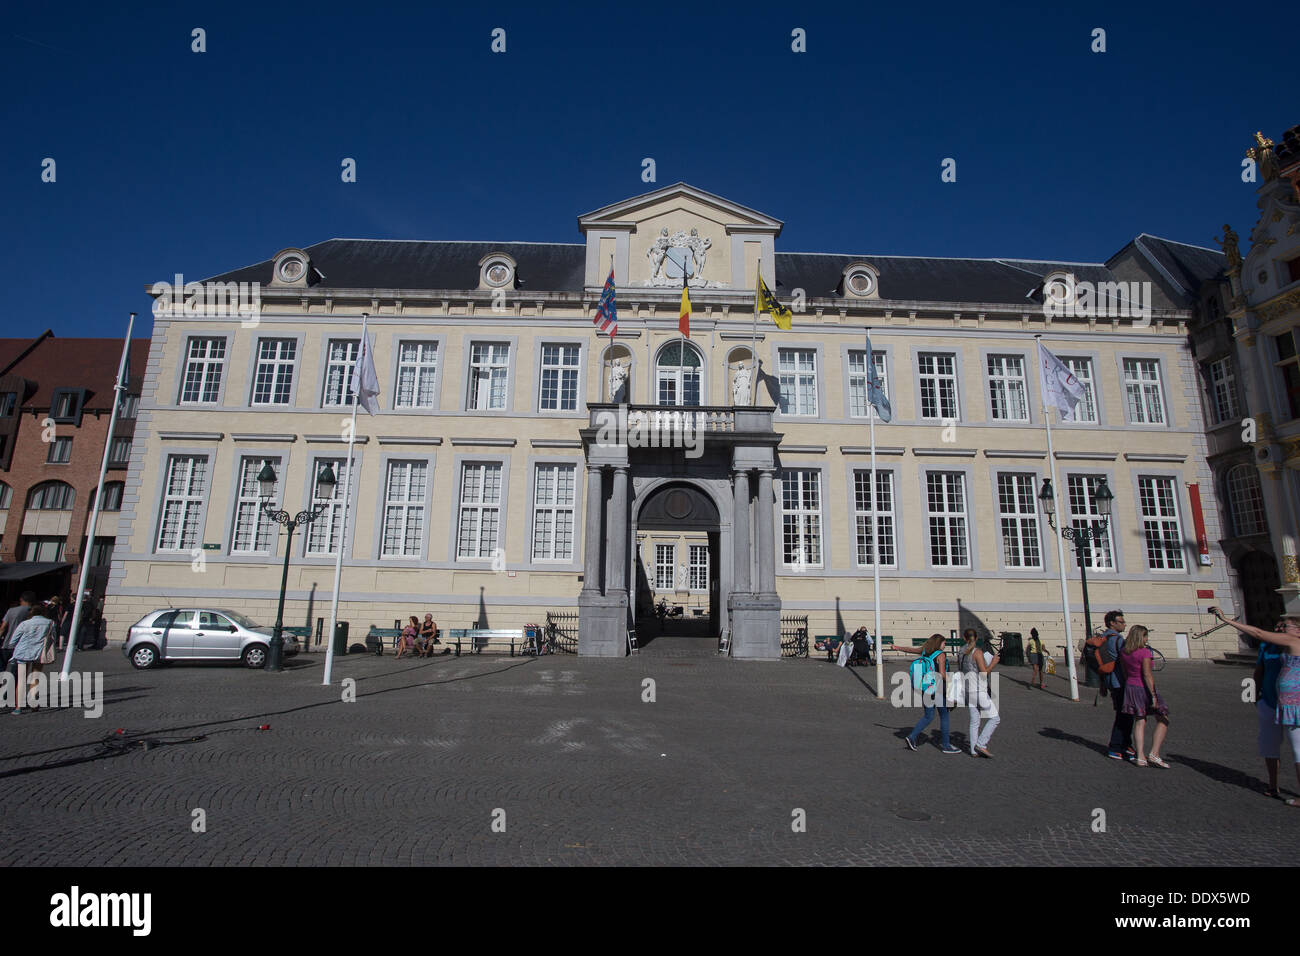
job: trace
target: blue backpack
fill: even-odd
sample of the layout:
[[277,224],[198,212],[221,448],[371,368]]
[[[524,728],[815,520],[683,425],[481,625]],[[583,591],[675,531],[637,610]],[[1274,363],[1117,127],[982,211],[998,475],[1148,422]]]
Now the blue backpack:
[[929,655],[920,656],[909,664],[909,669],[914,689],[928,691],[934,686],[936,679],[936,674],[934,662],[937,657],[943,651],[936,651]]

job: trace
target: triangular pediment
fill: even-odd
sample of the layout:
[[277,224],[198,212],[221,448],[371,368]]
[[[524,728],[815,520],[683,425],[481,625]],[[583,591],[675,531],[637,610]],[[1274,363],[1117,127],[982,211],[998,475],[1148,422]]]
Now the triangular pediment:
[[725,226],[738,226],[773,232],[777,236],[783,227],[783,222],[758,211],[680,181],[672,185],[602,207],[579,217],[579,228],[584,232],[592,226],[639,223],[649,218],[659,218],[674,211],[690,216],[698,216]]

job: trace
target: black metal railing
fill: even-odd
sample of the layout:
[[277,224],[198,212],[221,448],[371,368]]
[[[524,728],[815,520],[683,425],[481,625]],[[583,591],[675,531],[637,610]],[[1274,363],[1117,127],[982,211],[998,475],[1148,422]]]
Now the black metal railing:
[[576,654],[578,647],[578,614],[574,612],[566,612],[548,611],[546,618],[546,635],[554,652]]
[[808,619],[806,615],[784,615],[780,617],[781,635],[781,657],[786,658],[807,658],[809,654],[808,629]]

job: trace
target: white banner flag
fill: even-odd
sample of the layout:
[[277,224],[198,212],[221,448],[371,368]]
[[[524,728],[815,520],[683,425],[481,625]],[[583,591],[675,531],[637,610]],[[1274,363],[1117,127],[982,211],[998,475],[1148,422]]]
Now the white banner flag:
[[1057,408],[1064,420],[1071,417],[1077,404],[1082,400],[1086,392],[1085,386],[1078,380],[1067,366],[1044,346],[1040,339],[1039,348],[1040,381],[1044,406]]
[[372,344],[367,331],[366,317],[363,317],[363,327],[358,358],[352,374],[351,383],[351,392],[354,396],[358,405],[373,416],[378,410],[378,404],[376,400],[380,390],[372,352]]
[[866,368],[867,396],[869,403],[873,406],[883,422],[890,423],[892,419],[892,407],[885,393],[884,387],[876,371],[869,333],[866,338]]

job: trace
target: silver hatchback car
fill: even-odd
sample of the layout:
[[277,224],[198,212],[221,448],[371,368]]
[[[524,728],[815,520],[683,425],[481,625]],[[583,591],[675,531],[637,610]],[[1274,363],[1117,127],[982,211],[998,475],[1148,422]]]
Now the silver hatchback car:
[[[265,665],[274,628],[256,624],[239,613],[224,609],[181,609],[167,608],[151,612],[130,628],[123,652],[135,667],[141,669],[152,667],[159,662],[236,660],[251,668],[260,668]],[[283,636],[285,657],[297,654],[300,648],[297,638],[286,631]]]

